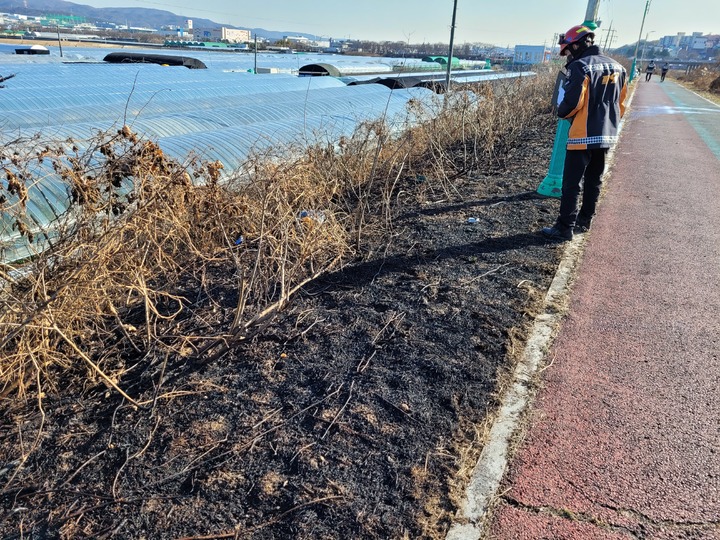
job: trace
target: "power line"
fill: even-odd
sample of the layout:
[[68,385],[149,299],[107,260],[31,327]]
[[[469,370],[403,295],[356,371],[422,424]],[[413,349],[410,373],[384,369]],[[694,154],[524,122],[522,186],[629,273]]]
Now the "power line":
[[610,26],[605,32],[605,39],[603,47],[603,52],[607,52],[608,48],[613,46],[612,45],[615,40],[617,31],[613,27],[612,28],[613,24],[612,20]]
[[646,17],[649,11],[652,0],[647,0],[641,24],[639,36],[636,45],[633,58],[636,60],[639,46],[642,38],[642,33],[644,26]]

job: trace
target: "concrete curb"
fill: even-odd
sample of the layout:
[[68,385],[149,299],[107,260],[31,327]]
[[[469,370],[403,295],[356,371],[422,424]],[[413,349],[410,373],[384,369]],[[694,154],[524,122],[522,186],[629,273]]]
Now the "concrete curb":
[[[568,243],[556,273],[544,299],[543,312],[536,319],[521,358],[514,370],[513,381],[506,390],[479,459],[473,471],[464,500],[447,535],[445,540],[480,540],[486,533],[488,512],[495,500],[509,461],[513,437],[519,432],[522,419],[537,390],[534,380],[564,315],[557,307],[565,304],[569,297],[570,282],[582,258],[585,234]],[[611,175],[616,146],[609,152],[607,177]],[[627,100],[628,110],[638,87],[635,83]],[[625,120],[620,125],[621,132]]]
[[536,391],[534,379],[563,316],[562,312],[550,308],[563,303],[567,296],[568,286],[580,257],[582,240],[574,239],[568,246],[544,300],[544,313],[538,316],[533,324],[533,329],[522,356],[514,371],[512,383],[503,396],[500,408],[490,430],[487,441],[472,474],[461,510],[447,536],[447,540],[480,540],[484,532],[487,511],[491,508],[507,466],[512,438],[518,430],[523,415]]

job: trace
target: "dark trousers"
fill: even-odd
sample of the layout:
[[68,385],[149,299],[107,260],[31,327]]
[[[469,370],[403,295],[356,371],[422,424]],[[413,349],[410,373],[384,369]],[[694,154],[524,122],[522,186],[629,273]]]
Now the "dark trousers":
[[[589,224],[594,216],[601,189],[603,172],[605,167],[605,161],[608,149],[591,149],[587,150],[567,150],[564,164],[560,210],[557,224],[559,228],[565,229],[572,228],[577,222]],[[581,185],[582,183],[582,201],[579,212],[577,207],[580,196]]]
[[667,72],[662,72],[661,75],[661,81],[662,83],[665,79]]
[[646,72],[646,76],[645,80],[648,81],[650,81],[653,73],[651,72]]

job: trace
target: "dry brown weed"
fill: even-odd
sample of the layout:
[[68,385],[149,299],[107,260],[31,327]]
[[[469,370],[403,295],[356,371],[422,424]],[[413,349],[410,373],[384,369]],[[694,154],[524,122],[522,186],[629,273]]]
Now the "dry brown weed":
[[[0,188],[3,223],[9,223],[33,245],[42,240],[49,246],[30,260],[2,267],[0,304],[0,395],[24,395],[28,385],[36,384],[38,395],[58,384],[60,374],[78,373],[101,382],[133,401],[122,389],[123,376],[137,365],[128,359],[159,356],[217,358],[236,341],[260,332],[300,286],[362,253],[365,239],[384,234],[391,226],[399,197],[453,196],[452,179],[501,164],[511,146],[522,144],[523,126],[546,105],[550,77],[496,84],[459,88],[430,105],[412,102],[410,113],[425,121],[399,135],[391,134],[382,121],[366,123],[336,145],[318,144],[301,149],[277,148],[250,156],[242,173],[223,171],[223,164],[190,157],[183,164],[166,157],[158,145],[125,127],[115,133],[101,133],[93,141],[43,143],[38,139],[7,142],[2,151],[6,181]],[[55,222],[54,237],[36,231],[26,209],[40,170],[51,171],[66,185],[72,204]],[[178,322],[190,316],[201,301],[222,306],[229,294],[236,300],[230,323],[221,328],[208,327],[182,331]]]

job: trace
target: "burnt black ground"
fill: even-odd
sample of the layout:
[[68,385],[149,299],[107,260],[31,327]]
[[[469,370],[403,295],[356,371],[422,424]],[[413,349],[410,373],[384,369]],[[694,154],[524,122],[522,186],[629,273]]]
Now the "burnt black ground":
[[[407,200],[395,219],[392,239],[372,247],[367,257],[306,287],[256,339],[237,345],[215,362],[199,362],[181,354],[168,360],[129,358],[122,387],[145,404],[138,410],[101,385],[80,389],[68,383],[45,393],[42,414],[31,394],[27,403],[4,402],[0,438],[0,530],[1,538],[83,538],[174,539],[178,538],[331,539],[443,538],[454,512],[453,491],[462,486],[462,474],[477,453],[485,414],[495,406],[498,381],[509,370],[558,263],[560,251],[536,232],[554,220],[558,200],[541,198],[534,191],[548,170],[554,123],[549,118],[529,130],[522,144],[505,156],[505,165],[457,181],[452,199],[441,195],[419,206]],[[184,322],[200,332],[229,323],[236,300],[228,293],[227,305],[211,306]],[[10,466],[31,448],[41,427],[40,443],[19,472]]]

